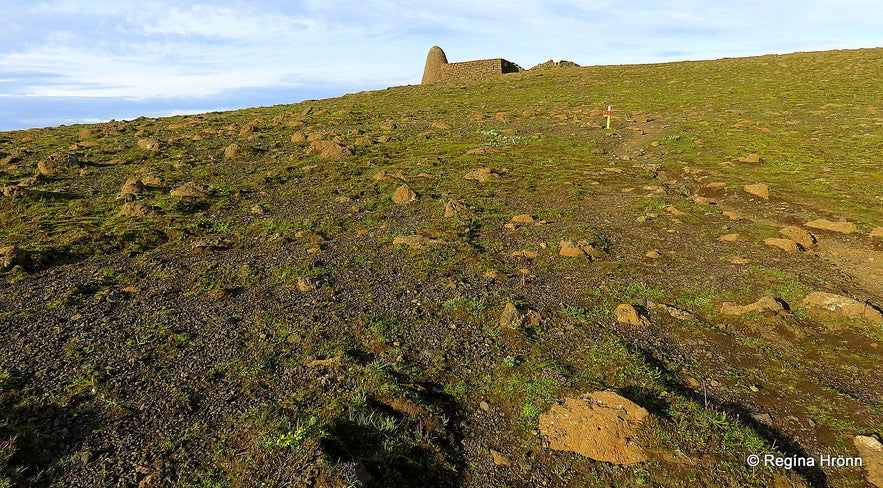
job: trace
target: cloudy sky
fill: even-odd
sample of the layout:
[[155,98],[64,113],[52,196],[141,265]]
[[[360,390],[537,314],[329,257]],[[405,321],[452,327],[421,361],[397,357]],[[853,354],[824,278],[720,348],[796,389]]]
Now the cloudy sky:
[[389,0],[212,1],[120,0],[2,0],[0,31],[0,130],[199,112],[286,103],[419,82],[427,50],[436,43],[444,48],[450,62],[502,56],[527,68],[556,56],[584,65],[664,62],[820,50],[883,46],[883,4],[878,0],[645,0],[638,2],[587,0],[451,0],[440,2]]

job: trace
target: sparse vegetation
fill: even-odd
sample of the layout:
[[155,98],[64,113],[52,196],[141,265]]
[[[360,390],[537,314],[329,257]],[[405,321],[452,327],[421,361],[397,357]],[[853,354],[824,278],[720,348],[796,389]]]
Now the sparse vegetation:
[[[798,469],[747,466],[747,455],[854,454],[852,437],[881,431],[879,328],[873,312],[880,308],[883,249],[871,232],[883,224],[879,147],[883,133],[873,82],[883,70],[879,49],[656,65],[568,68],[515,74],[458,85],[411,86],[267,108],[0,133],[0,330],[0,486],[619,486],[769,486],[797,475],[810,486],[864,486],[862,469]],[[538,430],[538,418],[554,406],[596,391],[613,391],[650,412],[635,440],[649,460],[616,468],[576,453],[551,449]],[[803,299],[815,290],[837,295],[866,315],[833,317]],[[793,252],[763,244],[782,237],[785,226],[798,226],[814,235]],[[818,218],[857,224],[848,235],[804,225]],[[745,184],[767,183],[770,200],[744,192]],[[620,322],[615,310],[629,305],[642,320]],[[603,108],[615,105],[612,130],[602,129]],[[503,327],[500,314],[510,302],[516,310]],[[393,201],[403,183],[415,198]]]

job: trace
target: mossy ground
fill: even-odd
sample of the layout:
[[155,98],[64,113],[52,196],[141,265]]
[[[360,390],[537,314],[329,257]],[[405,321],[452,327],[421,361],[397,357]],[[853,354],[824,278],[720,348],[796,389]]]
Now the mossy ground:
[[[879,304],[880,288],[867,272],[826,253],[825,240],[874,257],[883,247],[866,233],[883,222],[881,59],[878,49],[655,65],[546,69],[461,85],[410,86],[297,104],[218,113],[0,133],[0,186],[17,185],[53,154],[77,154],[76,163],[30,185],[24,198],[0,198],[0,245],[27,250],[32,262],[3,272],[0,440],[14,439],[14,447],[0,453],[0,482],[58,486],[136,484],[186,486],[561,486],[767,486],[788,477],[783,468],[750,468],[747,454],[855,455],[852,437],[881,431],[880,326],[818,317],[801,308],[800,299],[811,290],[830,291]],[[559,399],[601,389],[614,389],[652,412],[640,438],[652,461],[633,466],[615,466],[548,449],[537,432],[537,415]],[[842,217],[859,224],[859,235],[820,234],[820,250],[790,255],[761,243],[785,225]],[[290,142],[293,132],[332,132],[355,151],[348,159],[304,155],[308,142]],[[161,180],[134,198],[155,210],[145,217],[120,217],[118,193],[126,179],[149,175]],[[750,303],[763,296],[779,297],[792,306],[787,315],[720,315],[720,302]],[[862,469],[799,469],[810,486],[864,486]],[[541,312],[538,328],[501,329],[498,316],[509,301]],[[641,327],[617,323],[611,312],[620,302],[648,307],[652,321]],[[591,240],[602,253],[596,259],[560,257],[557,248],[562,240]],[[373,180],[380,170],[401,174],[420,198],[408,206],[390,200],[402,180]],[[424,251],[391,244],[395,236],[421,233],[440,241]],[[173,197],[168,191],[190,180],[210,186],[204,197]],[[740,188],[759,181],[770,185],[770,202],[748,196]],[[488,166],[501,176],[488,182],[467,181],[462,175]],[[544,225],[506,228],[513,215],[530,214]],[[459,199],[469,210],[455,217],[444,218],[445,202]],[[505,452],[514,466],[494,467],[488,449]],[[650,310],[657,303],[689,313],[689,320]],[[747,218],[736,222],[721,215],[722,208],[740,210]],[[603,129],[603,109],[615,107],[611,130]],[[155,152],[137,146],[146,137],[161,143]],[[757,165],[736,160],[753,152],[765,160]],[[736,243],[718,242],[717,237],[739,232]],[[223,153],[232,142],[241,150],[230,158]],[[539,253],[536,258],[512,255],[521,249]]]

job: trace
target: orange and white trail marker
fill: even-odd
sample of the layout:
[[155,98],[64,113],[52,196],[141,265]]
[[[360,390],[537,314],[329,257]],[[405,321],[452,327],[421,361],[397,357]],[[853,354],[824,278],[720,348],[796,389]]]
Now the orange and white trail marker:
[[606,114],[607,121],[606,122],[606,128],[610,130],[610,124],[612,112],[612,106],[609,105]]

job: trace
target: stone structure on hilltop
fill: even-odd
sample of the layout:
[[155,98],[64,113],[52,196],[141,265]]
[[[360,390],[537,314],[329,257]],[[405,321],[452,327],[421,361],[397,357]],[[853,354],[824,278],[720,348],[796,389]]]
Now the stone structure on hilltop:
[[421,84],[428,84],[450,80],[465,80],[482,78],[490,76],[523,71],[521,67],[516,64],[501,58],[496,58],[453,63],[448,63],[445,53],[439,46],[433,46],[428,53]]

